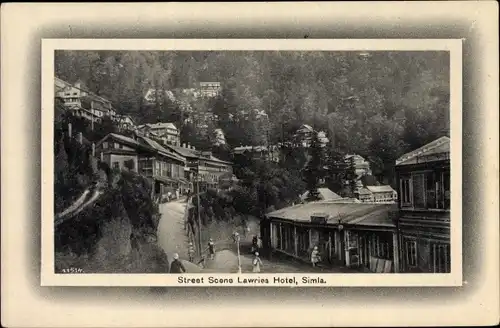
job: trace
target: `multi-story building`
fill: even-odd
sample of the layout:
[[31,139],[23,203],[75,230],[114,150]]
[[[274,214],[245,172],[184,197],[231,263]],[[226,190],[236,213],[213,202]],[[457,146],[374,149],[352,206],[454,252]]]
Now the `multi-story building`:
[[398,195],[399,213],[397,222],[400,247],[400,266],[401,272],[408,272],[449,273],[451,264],[450,243],[450,138],[442,137],[424,146],[402,156],[396,162],[396,174],[398,185]]
[[183,144],[183,147],[166,145],[167,147],[186,159],[185,178],[192,182],[199,180],[200,182],[200,190],[206,190],[209,188],[219,188],[219,179],[223,176],[233,172],[231,162],[221,160],[212,155],[212,153],[208,151],[197,151],[193,146]]
[[83,86],[82,82],[77,82],[73,85],[60,79],[56,78],[55,82],[56,90],[56,97],[62,100],[64,104],[68,109],[80,112],[83,110],[92,114],[91,117],[101,118],[105,116],[110,116],[113,120],[116,115],[116,111],[113,107],[110,101],[91,92]]
[[172,123],[163,123],[159,122],[159,123],[139,125],[138,127],[138,131],[145,135],[151,134],[156,137],[158,137],[165,140],[165,143],[175,146],[180,146],[180,133],[176,126]]
[[220,93],[221,87],[221,83],[219,82],[200,82],[199,85],[200,92],[203,98],[204,97],[215,97]]
[[170,192],[170,197],[177,197],[182,194],[184,190],[189,188],[189,183],[184,177],[184,168],[186,164],[186,160],[171,150],[163,146],[158,142],[149,137],[137,135],[136,138],[138,142],[149,147],[154,150],[154,153],[148,156],[139,156],[138,163],[139,167],[138,172],[150,178],[155,182],[155,194],[164,200]]
[[393,202],[397,200],[397,193],[391,186],[387,185],[370,186],[366,185],[368,186],[363,187],[358,190],[358,197],[360,201],[367,202]]
[[185,160],[173,152],[166,149],[152,139],[142,136],[129,137],[118,134],[110,133],[96,144],[96,154],[104,162],[108,164],[111,169],[120,170],[129,170],[143,175],[149,178],[153,184],[153,196],[159,199],[164,199],[168,192],[175,196],[176,191],[181,192],[188,182],[183,178],[184,172]]
[[279,162],[280,158],[280,150],[279,146],[241,146],[233,148],[233,155],[234,157],[250,155],[253,160],[259,160],[275,162]]
[[[304,124],[296,131],[296,132],[295,136],[294,136],[297,142],[303,147],[307,148],[311,146],[313,135],[314,137],[315,130],[310,125]],[[320,144],[321,147],[325,147],[328,144],[329,140],[326,135],[327,134],[323,131],[318,131],[318,137]]]
[[362,156],[355,154],[349,154],[344,156],[344,160],[349,164],[353,164],[355,168],[355,172],[358,177],[359,177],[372,174],[372,172],[370,168],[370,163],[363,158]]
[[171,102],[175,102],[176,98],[173,92],[169,90],[158,90],[151,88],[152,89],[148,89],[144,97],[145,101],[149,104],[153,104],[157,103],[162,104],[164,103],[165,99],[167,99]]
[[120,129],[127,130],[134,130],[135,128],[135,123],[133,119],[128,115],[116,115],[114,120],[117,125]]

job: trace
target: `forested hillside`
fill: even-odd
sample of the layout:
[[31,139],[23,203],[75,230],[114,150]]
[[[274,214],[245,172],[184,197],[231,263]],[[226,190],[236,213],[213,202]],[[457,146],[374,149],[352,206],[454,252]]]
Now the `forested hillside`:
[[[111,100],[121,114],[131,114],[138,122],[171,121],[181,124],[190,113],[184,111],[178,102],[164,101],[151,106],[144,103],[146,89],[171,90],[194,88],[199,81],[220,81],[223,89],[221,96],[209,102],[191,100],[191,106],[195,111],[210,108],[219,118],[211,128],[222,128],[230,147],[251,144],[261,144],[266,141],[274,142],[289,138],[298,126],[305,123],[326,131],[335,148],[344,153],[357,153],[370,160],[375,175],[390,176],[396,158],[401,154],[449,133],[449,54],[445,52],[288,52],[284,51],[216,52],[64,51],[57,51],[56,56],[56,76],[71,82],[82,81],[90,90]],[[201,148],[210,148],[209,140],[188,123],[182,126],[181,138]],[[269,116],[270,125],[262,125],[257,119],[235,120],[229,118],[252,109],[265,110]]]

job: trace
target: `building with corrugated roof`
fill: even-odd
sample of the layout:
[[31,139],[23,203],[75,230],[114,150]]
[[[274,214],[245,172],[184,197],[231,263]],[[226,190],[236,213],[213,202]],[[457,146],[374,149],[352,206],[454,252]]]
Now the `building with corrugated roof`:
[[400,263],[402,272],[435,273],[449,273],[451,269],[450,230],[450,138],[442,137],[402,156],[397,160],[395,169],[397,181],[399,214],[397,222],[400,247]]
[[138,131],[145,135],[151,134],[155,137],[159,137],[160,138],[165,139],[165,143],[175,146],[180,146],[180,132],[174,124],[170,122],[159,122],[155,123],[150,123],[137,126]]
[[110,133],[96,144],[96,154],[113,169],[120,170],[130,170],[143,175],[150,179],[154,187],[153,196],[159,199],[164,199],[168,193],[175,194],[177,189],[181,193],[184,188],[189,188],[189,182],[184,179],[184,175],[185,159],[174,152],[170,151],[154,140],[148,137],[135,135],[131,138],[120,134]]
[[338,200],[312,202],[289,207],[266,214],[265,218],[261,220],[261,233],[265,247],[265,251],[282,253],[297,259],[308,261],[314,245],[318,247],[324,263],[337,264],[348,266],[360,266],[375,272],[398,272],[398,245],[394,220],[397,213],[397,206],[393,204],[360,203]]
[[[328,188],[318,188],[318,191],[320,200],[328,201],[329,200],[338,200],[343,199],[343,198]],[[305,193],[300,196],[301,200],[303,201],[307,200],[307,199],[309,195],[309,191],[306,191]]]
[[199,178],[200,184],[200,190],[206,190],[209,188],[219,188],[220,178],[228,173],[233,174],[232,164],[231,162],[222,160],[216,157],[209,151],[204,151],[196,150],[194,146],[183,144],[180,146],[164,145],[186,159],[185,178],[192,182]]

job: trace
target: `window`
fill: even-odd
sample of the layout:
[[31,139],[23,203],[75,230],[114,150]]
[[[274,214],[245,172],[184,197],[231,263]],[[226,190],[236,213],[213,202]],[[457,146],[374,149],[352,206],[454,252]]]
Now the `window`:
[[108,143],[107,142],[103,142],[102,147],[103,149],[107,149],[108,147]]
[[114,144],[114,148],[117,149],[119,148],[119,144],[115,142]]
[[400,195],[402,207],[403,206],[411,206],[411,177],[402,177],[400,181],[400,191],[401,197]]
[[412,176],[413,184],[412,192],[413,194],[413,206],[416,208],[425,208],[425,193],[424,174],[415,174]]
[[450,273],[450,248],[448,244],[437,243],[433,243],[431,249],[432,268],[434,273]]
[[[401,177],[400,182],[400,191],[401,207],[413,207],[419,209],[450,209],[450,175],[449,171],[433,171],[431,172],[413,173],[411,177]],[[388,194],[387,199],[392,198]]]
[[451,172],[447,171],[443,173],[443,194],[444,208],[446,209],[450,209],[450,173]]
[[416,241],[414,240],[405,240],[404,245],[404,258],[406,265],[407,268],[413,268],[417,266],[417,248]]

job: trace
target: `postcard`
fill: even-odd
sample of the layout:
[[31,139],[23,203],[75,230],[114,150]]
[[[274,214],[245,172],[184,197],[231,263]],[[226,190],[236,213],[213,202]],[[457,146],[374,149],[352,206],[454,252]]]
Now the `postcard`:
[[288,39],[42,39],[42,286],[241,286],[312,287],[347,286],[462,286],[462,40]]

